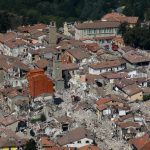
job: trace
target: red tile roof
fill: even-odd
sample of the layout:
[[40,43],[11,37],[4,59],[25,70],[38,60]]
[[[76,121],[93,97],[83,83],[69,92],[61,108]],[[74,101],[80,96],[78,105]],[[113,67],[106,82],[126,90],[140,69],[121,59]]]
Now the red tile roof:
[[8,32],[4,34],[0,34],[0,42],[4,43],[5,42],[11,40],[16,39],[17,36],[15,32]]
[[150,141],[148,142],[144,145],[145,146],[140,149],[141,150],[150,150]]
[[65,135],[57,139],[58,144],[62,146],[67,145],[65,144],[69,144],[76,141],[80,140],[84,138],[88,138],[94,140],[94,135],[88,130],[84,128],[80,127],[77,128],[69,132]]
[[101,111],[102,111],[108,108],[108,106],[106,105],[101,104],[103,105],[98,105],[96,108]]
[[139,123],[138,125],[138,123],[129,121],[130,122],[119,122],[116,124],[122,128],[126,128],[130,127],[139,128],[141,127]]
[[66,64],[62,64],[62,70],[78,70],[79,68],[79,66],[77,64],[73,63],[70,63]]
[[108,79],[121,79],[129,76],[128,75],[127,73],[122,73],[112,72],[109,72],[101,74],[102,76]]
[[103,16],[101,20],[112,21],[117,21],[123,23],[123,22],[127,22],[131,24],[136,24],[138,20],[138,17],[128,17],[123,14],[115,12],[111,12],[113,13],[109,13]]
[[127,52],[124,56],[123,54],[123,58],[130,62],[131,63],[147,62],[150,62],[150,56],[147,55],[136,51],[131,51]]
[[88,145],[84,146],[78,149],[81,150],[102,150],[98,147],[93,145]]
[[126,93],[127,95],[131,96],[136,94],[142,92],[141,88],[137,87],[139,86],[135,84],[131,85],[130,85],[123,88],[122,91]]
[[98,106],[111,102],[111,99],[107,98],[100,98],[100,99],[96,101],[96,103]]
[[21,39],[12,39],[14,40],[10,40],[3,43],[10,48],[13,48],[11,49],[15,48],[26,45],[27,43]]
[[108,21],[94,21],[96,22],[91,22],[79,23],[75,25],[76,28],[81,30],[84,29],[93,29],[108,28],[116,28],[120,26],[120,23],[115,21],[115,22],[110,21],[112,22]]
[[[142,148],[146,146],[145,145],[149,142],[150,143],[150,138],[148,134],[146,134],[141,137],[136,138],[129,140],[129,144],[134,146],[137,150],[142,150],[140,149],[144,150],[146,150]],[[150,146],[150,144],[148,145]],[[147,148],[147,150],[148,150],[148,149]],[[149,147],[149,148],[150,148],[150,147]]]
[[119,66],[126,63],[125,62],[123,59],[116,59],[114,60],[108,60],[100,62],[96,64],[92,64],[88,66],[92,68],[94,69],[97,69],[110,68]]
[[74,49],[70,49],[66,51],[73,56],[75,58],[79,60],[86,59],[84,58],[89,58],[90,55],[89,55],[85,49],[83,49],[77,48],[79,49],[76,48]]

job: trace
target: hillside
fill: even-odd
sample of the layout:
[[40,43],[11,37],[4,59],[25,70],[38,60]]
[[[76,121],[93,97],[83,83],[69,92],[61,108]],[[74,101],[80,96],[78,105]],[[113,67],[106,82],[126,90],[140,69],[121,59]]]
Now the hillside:
[[37,22],[40,22],[47,23],[51,20],[56,20],[58,25],[60,26],[65,20],[68,21],[82,20],[93,19],[98,19],[103,15],[108,12],[110,12],[113,10],[117,9],[118,7],[125,6],[125,8],[123,12],[128,15],[132,15],[139,16],[141,19],[145,19],[143,18],[149,19],[150,15],[150,1],[148,0],[95,0],[0,0],[0,11],[1,9],[0,16],[1,21],[0,24],[0,30],[4,31],[8,28],[14,28],[19,25],[22,24],[33,24]]

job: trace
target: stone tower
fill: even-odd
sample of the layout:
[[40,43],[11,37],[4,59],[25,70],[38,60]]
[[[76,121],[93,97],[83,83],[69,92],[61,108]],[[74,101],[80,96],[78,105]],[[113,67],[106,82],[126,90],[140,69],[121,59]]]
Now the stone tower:
[[56,22],[52,21],[51,23],[50,21],[49,30],[49,45],[52,47],[56,47],[57,39],[57,37],[56,32],[57,34],[56,29]]
[[53,68],[52,77],[55,81],[55,88],[56,92],[57,90],[61,90],[64,89],[64,81],[62,77],[62,65],[61,56],[61,52],[57,52],[53,54]]

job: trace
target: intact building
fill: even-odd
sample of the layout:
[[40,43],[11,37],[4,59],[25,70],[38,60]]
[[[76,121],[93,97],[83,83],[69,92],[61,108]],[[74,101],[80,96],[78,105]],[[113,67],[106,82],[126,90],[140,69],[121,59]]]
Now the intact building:
[[96,39],[100,38],[100,40],[105,38],[106,36],[106,39],[111,36],[111,37],[114,36],[118,35],[118,32],[120,24],[119,22],[102,21],[101,21],[97,20],[99,21],[96,21],[92,22],[94,21],[89,22],[77,23],[75,26],[75,39],[78,40],[91,39],[95,38]]

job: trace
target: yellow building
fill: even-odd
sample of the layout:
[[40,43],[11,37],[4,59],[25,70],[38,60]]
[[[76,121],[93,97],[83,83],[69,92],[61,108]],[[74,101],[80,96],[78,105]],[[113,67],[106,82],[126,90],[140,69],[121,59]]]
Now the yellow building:
[[125,96],[128,100],[133,101],[139,100],[143,100],[143,95],[142,90],[137,86],[139,85],[133,84],[128,86],[127,86],[122,89],[122,90],[124,93],[124,98]]

